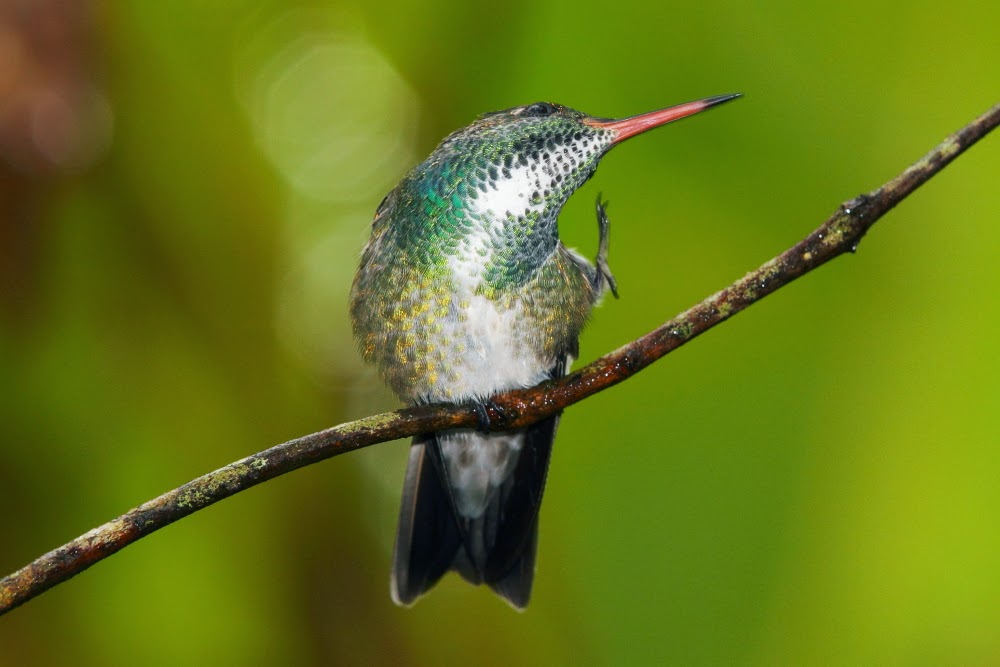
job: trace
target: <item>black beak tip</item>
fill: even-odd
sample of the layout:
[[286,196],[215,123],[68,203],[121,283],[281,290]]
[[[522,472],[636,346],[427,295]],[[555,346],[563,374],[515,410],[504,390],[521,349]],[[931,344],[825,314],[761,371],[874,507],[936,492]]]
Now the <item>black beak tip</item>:
[[705,99],[706,108],[715,106],[734,100],[743,96],[743,93],[733,93],[729,94],[719,95]]

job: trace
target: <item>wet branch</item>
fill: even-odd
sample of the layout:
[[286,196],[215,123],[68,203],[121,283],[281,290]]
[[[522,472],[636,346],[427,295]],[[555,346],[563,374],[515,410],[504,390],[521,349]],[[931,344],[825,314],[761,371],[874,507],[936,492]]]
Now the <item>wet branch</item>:
[[[845,252],[853,252],[870,227],[897,204],[1000,123],[1000,103],[944,141],[894,179],[879,188],[842,204],[837,211],[809,236],[780,255],[646,335],[563,378],[497,396],[488,407],[491,431],[527,426],[630,377],[661,357],[797,278]],[[391,412],[360,419],[277,445],[200,477],[154,499],[44,555],[0,581],[0,616],[145,536],[218,501],[292,470],[370,445],[446,428],[478,427],[477,412],[468,406],[436,404]]]

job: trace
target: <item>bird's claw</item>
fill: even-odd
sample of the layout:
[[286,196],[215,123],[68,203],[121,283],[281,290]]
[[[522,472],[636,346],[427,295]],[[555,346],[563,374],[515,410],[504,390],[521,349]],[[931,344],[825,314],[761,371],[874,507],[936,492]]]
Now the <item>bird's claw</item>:
[[600,193],[596,201],[596,208],[599,231],[599,242],[598,253],[595,261],[596,269],[594,283],[595,288],[599,294],[602,287],[602,282],[606,281],[614,297],[619,298],[616,279],[610,269],[607,259],[609,248],[609,239],[610,223],[607,213],[608,201],[603,201]]
[[492,429],[493,423],[490,417],[490,410],[494,411],[500,418],[502,422],[507,416],[505,409],[497,403],[487,399],[488,400],[472,400],[472,407],[476,414],[478,423],[477,431],[488,432]]

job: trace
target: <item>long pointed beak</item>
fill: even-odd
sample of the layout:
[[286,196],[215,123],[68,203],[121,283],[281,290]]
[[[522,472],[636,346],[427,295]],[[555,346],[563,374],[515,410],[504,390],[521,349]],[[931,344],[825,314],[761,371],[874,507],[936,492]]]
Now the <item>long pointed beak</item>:
[[682,118],[693,115],[737,98],[743,94],[737,93],[710,97],[643,114],[620,120],[591,118],[583,121],[586,125],[613,131],[615,135],[614,143],[618,143],[626,139],[651,129]]

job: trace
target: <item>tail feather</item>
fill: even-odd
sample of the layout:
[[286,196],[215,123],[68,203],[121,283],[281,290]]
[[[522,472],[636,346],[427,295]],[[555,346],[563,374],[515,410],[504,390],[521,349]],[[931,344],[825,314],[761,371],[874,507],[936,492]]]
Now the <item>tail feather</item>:
[[402,496],[402,504],[392,566],[391,593],[393,599],[398,605],[409,606],[421,595],[432,587],[451,566],[461,542],[461,537],[452,515],[450,493],[442,483],[442,476],[432,455],[428,455],[428,449],[434,446],[432,437],[415,438],[411,447]]
[[392,595],[397,604],[408,605],[436,584],[446,571],[454,570],[473,585],[486,584],[517,609],[523,609],[530,599],[535,567],[539,510],[558,417],[552,417],[525,429],[523,443],[514,469],[481,517],[464,518],[458,513],[436,434],[415,439],[412,445],[405,481],[393,566]]
[[517,558],[506,573],[489,581],[488,584],[493,591],[503,598],[516,609],[521,610],[525,609],[530,599],[535,569],[535,560],[537,548],[537,516],[536,514],[528,542],[524,544]]

